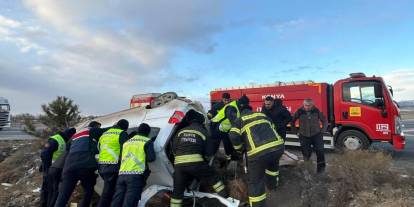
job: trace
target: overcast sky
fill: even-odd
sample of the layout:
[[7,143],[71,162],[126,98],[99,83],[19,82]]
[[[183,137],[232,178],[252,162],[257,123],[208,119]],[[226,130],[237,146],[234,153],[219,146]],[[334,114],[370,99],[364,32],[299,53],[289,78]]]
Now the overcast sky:
[[40,105],[49,102],[59,95],[64,95],[74,100],[84,114],[104,114],[129,107],[129,98],[138,93],[176,91],[180,95],[207,102],[209,91],[215,88],[256,83],[271,83],[277,81],[288,81],[311,80],[332,83],[347,76],[351,72],[363,71],[368,75],[381,75],[395,90],[395,99],[400,100],[414,99],[414,1],[404,0],[369,0],[279,1],[187,0],[164,1],[160,0],[21,0],[0,0],[0,96],[7,97],[12,105],[12,113],[40,113]]

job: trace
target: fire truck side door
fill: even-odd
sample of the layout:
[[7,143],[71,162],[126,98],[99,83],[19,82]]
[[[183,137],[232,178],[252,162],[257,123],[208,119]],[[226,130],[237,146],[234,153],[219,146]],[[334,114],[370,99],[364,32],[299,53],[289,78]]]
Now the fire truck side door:
[[361,126],[366,132],[371,139],[389,139],[391,135],[391,125],[390,120],[387,116],[385,109],[385,102],[381,83],[377,81],[354,81],[345,83],[342,86],[342,98],[341,115],[340,119],[342,123],[357,126]]

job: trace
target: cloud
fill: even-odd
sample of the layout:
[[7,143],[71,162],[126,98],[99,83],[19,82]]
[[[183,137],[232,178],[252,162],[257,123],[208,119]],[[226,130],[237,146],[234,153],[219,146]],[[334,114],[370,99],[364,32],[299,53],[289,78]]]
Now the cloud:
[[394,97],[397,101],[408,100],[414,100],[414,69],[398,69],[400,70],[395,70],[390,72],[383,75],[383,78],[387,84],[393,87],[394,93]]
[[42,47],[36,43],[26,36],[32,35],[40,30],[37,26],[37,28],[29,26],[27,23],[18,21],[4,16],[0,15],[0,42],[4,42],[9,43],[16,45],[21,53],[27,53],[33,51],[40,55],[46,52],[45,48]]
[[13,28],[17,28],[21,26],[21,23],[20,22],[13,19],[8,18],[4,16],[0,15],[0,26],[8,27]]
[[306,25],[306,21],[303,19],[292,19],[292,20],[277,22],[270,25],[273,28],[278,32],[281,33],[287,32],[291,30],[294,30],[302,28]]
[[[220,1],[205,2],[200,0],[190,2],[183,0],[167,2],[159,0],[102,1],[98,0],[85,1],[77,0],[23,0],[23,6],[33,18],[18,21],[0,15],[0,44],[5,42],[16,45],[21,54],[16,56],[0,51],[0,67],[4,73],[0,78],[0,91],[16,91],[16,100],[24,100],[20,95],[29,93],[38,98],[30,104],[37,105],[48,102],[57,95],[65,95],[75,100],[85,113],[103,114],[128,107],[129,98],[135,93],[156,92],[170,81],[171,76],[179,76],[169,71],[170,60],[178,48],[190,49],[194,52],[206,54],[214,52],[216,44],[211,37],[221,31],[222,27],[218,17],[222,14]],[[21,112],[34,112],[34,107],[15,109]],[[198,79],[189,77],[190,82]]]

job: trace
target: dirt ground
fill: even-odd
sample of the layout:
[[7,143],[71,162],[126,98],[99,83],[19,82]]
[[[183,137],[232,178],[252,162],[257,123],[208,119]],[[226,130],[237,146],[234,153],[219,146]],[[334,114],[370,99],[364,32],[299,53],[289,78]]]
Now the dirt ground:
[[8,207],[21,206],[21,207],[28,206],[34,206],[38,205],[40,192],[41,175],[38,171],[38,167],[40,164],[40,157],[39,157],[41,142],[35,140],[31,141],[0,141],[0,184],[1,182],[0,191],[0,206]]
[[[380,152],[363,151],[361,152],[339,153],[328,161],[327,173],[320,175],[315,173],[315,164],[300,162],[297,166],[289,167],[281,167],[280,172],[280,184],[278,189],[269,193],[267,198],[269,206],[307,207],[336,206],[363,207],[368,206],[385,207],[392,206],[414,206],[414,172],[404,172],[394,171],[392,167],[392,156]],[[39,157],[41,144],[40,139],[30,141],[0,141],[0,188],[0,206],[10,207],[39,206],[40,189],[42,177],[38,170],[40,163]],[[229,178],[227,183],[231,190],[231,195],[244,201],[247,197],[247,189],[241,167],[236,180],[232,180],[234,171],[222,171],[224,177]],[[79,190],[72,197],[71,202],[79,201],[81,191]],[[100,197],[95,194],[92,207]]]

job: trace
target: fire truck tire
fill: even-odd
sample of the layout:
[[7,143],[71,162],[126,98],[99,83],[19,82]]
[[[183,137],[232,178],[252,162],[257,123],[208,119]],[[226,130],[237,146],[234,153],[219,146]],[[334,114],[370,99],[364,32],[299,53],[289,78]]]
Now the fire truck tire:
[[366,149],[370,146],[370,142],[365,134],[359,131],[355,130],[346,130],[341,133],[338,137],[337,141],[337,145],[340,149],[355,150]]

